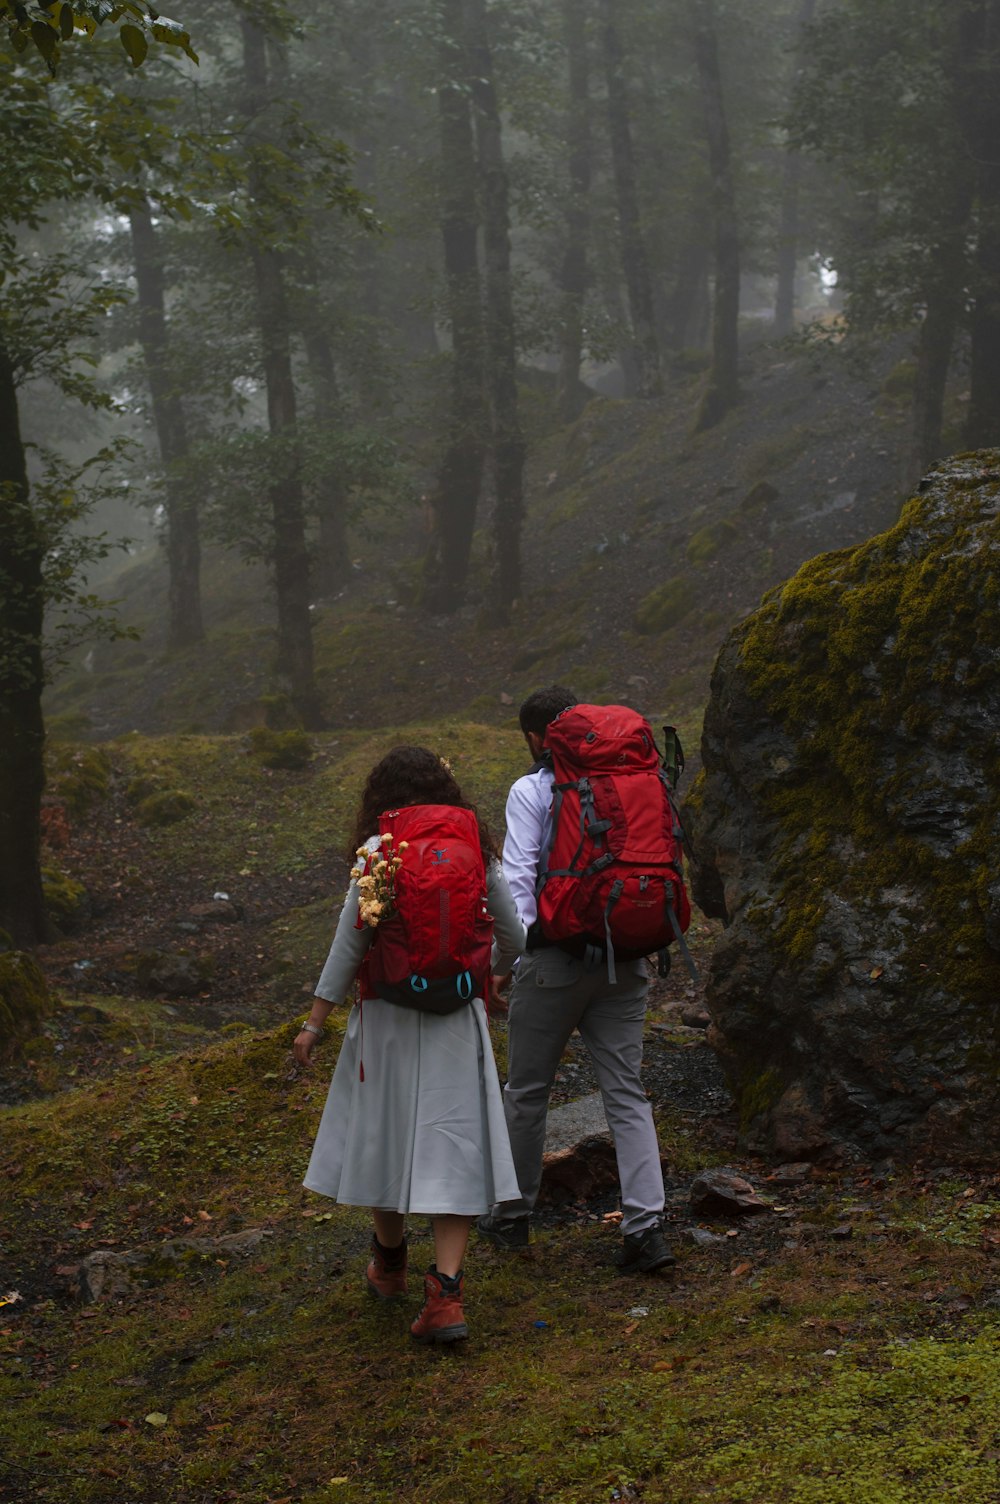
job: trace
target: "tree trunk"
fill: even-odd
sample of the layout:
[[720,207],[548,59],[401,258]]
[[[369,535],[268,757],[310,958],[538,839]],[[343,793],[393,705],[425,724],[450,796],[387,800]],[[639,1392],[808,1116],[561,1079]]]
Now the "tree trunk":
[[177,470],[189,453],[183,404],[169,371],[168,336],[165,308],[163,260],[148,202],[131,209],[130,224],[138,293],[139,333],[161,458],[165,473],[165,507],[167,520],[168,594],[168,648],[181,649],[204,639],[200,586],[200,546],[198,504],[187,479]]
[[[251,243],[269,427],[275,446],[274,477],[269,487],[273,527],[273,557],[278,619],[278,670],[288,677],[293,702],[306,728],[320,728],[323,723],[315,681],[310,611],[309,557],[306,541],[301,465],[296,434],[296,396],[291,357],[291,324],[283,273],[283,256],[264,236]],[[255,22],[245,18],[242,23],[244,71],[249,119],[256,122],[265,103],[268,83],[265,34]],[[267,194],[255,153],[262,143],[251,130],[250,202],[260,202]]]
[[431,610],[448,613],[458,608],[464,595],[487,448],[488,420],[484,384],[484,341],[477,243],[478,220],[475,186],[475,151],[468,90],[464,87],[466,64],[462,0],[443,0],[441,7],[441,85],[438,90],[441,161],[441,226],[451,332],[451,405],[448,436],[433,500],[435,531],[425,563],[424,604]]
[[605,73],[607,89],[609,127],[623,269],[627,289],[638,380],[635,391],[626,390],[626,395],[655,398],[662,390],[660,355],[656,335],[654,303],[639,208],[633,143],[624,73],[624,59],[617,19],[617,0],[602,0]]
[[967,283],[966,245],[972,201],[972,183],[957,163],[952,182],[947,222],[933,252],[927,283],[925,309],[918,340],[916,376],[914,390],[908,484],[916,483],[932,462],[941,457],[944,401],[955,336],[964,307]]
[[13,370],[5,347],[0,342],[0,928],[17,949],[31,947],[48,939],[48,925],[43,901],[40,868],[40,812],[44,781],[44,727],[41,704],[44,681],[42,641],[44,619],[43,544],[31,506]]
[[[801,155],[790,147],[785,153],[783,166],[780,223],[777,259],[777,283],[774,320],[774,334],[780,338],[788,337],[794,330],[796,278],[799,250],[799,195],[801,176]],[[801,66],[804,35],[814,16],[816,0],[802,0],[796,23],[795,56],[797,73]]]
[[564,424],[573,421],[583,408],[584,398],[579,375],[582,356],[584,304],[588,283],[587,247],[589,231],[588,197],[592,178],[592,150],[586,26],[586,0],[563,0],[564,33],[568,66],[569,104],[566,129],[569,187],[565,211],[565,248],[559,278],[561,297],[560,340],[560,363],[557,381],[557,411]]
[[967,131],[972,158],[977,163],[977,223],[974,276],[974,298],[971,317],[970,400],[964,438],[970,449],[1000,444],[1000,143],[1000,0],[971,0],[963,17],[967,79]]
[[713,0],[691,0],[696,58],[702,94],[712,187],[711,195],[715,230],[715,281],[712,338],[713,364],[696,426],[699,430],[714,426],[739,400],[738,367],[738,326],[740,283],[740,254],[729,136],[726,118],[713,5]]
[[684,247],[680,257],[675,284],[667,304],[665,315],[669,333],[669,348],[674,351],[702,348],[710,322],[708,279],[708,264],[711,252],[705,239],[690,239]]
[[518,410],[515,321],[512,292],[507,171],[503,156],[501,126],[488,31],[485,0],[464,0],[480,182],[482,195],[485,263],[487,375],[492,411],[492,438],[495,497],[494,532],[496,576],[490,597],[490,614],[499,624],[507,623],[511,603],[519,597],[521,588],[521,532],[524,508],[523,473],[526,450]]
[[[313,575],[316,592],[320,597],[329,597],[335,594],[348,579],[351,571],[346,526],[347,492],[340,474],[331,463],[317,479],[313,505],[318,523],[318,537]],[[339,393],[332,347],[326,330],[318,325],[303,331],[313,397],[313,419],[318,431],[327,434],[336,430],[341,420]]]

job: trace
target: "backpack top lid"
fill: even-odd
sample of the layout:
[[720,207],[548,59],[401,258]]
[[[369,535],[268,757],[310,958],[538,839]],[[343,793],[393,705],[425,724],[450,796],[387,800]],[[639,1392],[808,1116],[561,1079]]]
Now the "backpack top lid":
[[479,825],[475,812],[461,805],[414,804],[385,811],[379,817],[379,834],[392,834],[396,840],[435,834],[446,835],[466,841],[478,851],[480,847]]
[[543,744],[552,751],[555,762],[583,771],[591,769],[605,771],[656,770],[660,760],[650,723],[636,711],[621,705],[602,706],[578,704],[561,712],[547,727]]

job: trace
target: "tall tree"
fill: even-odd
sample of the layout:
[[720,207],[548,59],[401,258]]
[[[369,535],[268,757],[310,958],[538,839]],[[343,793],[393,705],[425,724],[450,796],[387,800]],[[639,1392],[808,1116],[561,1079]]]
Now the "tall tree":
[[702,94],[711,179],[711,195],[715,233],[715,265],[712,340],[712,366],[697,421],[699,430],[714,426],[739,400],[738,358],[739,350],[740,251],[736,199],[713,0],[691,0],[690,10],[695,53]]
[[188,456],[188,434],[182,398],[171,369],[166,309],[162,237],[158,235],[148,201],[144,198],[130,207],[129,220],[136,276],[139,332],[155,427],[164,471],[168,572],[168,647],[179,650],[204,639],[200,582],[201,548],[197,500],[184,469]]
[[626,390],[626,395],[654,397],[663,390],[653,295],[642,225],[636,177],[635,156],[625,73],[625,57],[620,30],[617,0],[602,0],[603,46],[609,130],[623,270],[628,297],[635,375],[635,391]]
[[463,600],[488,445],[489,418],[485,391],[485,364],[482,292],[478,255],[478,221],[475,144],[467,76],[463,0],[442,0],[440,11],[440,83],[438,89],[440,152],[439,198],[441,230],[451,342],[451,399],[445,448],[440,465],[434,497],[435,530],[425,564],[425,605],[441,612],[455,611]]
[[44,724],[40,701],[44,678],[42,650],[45,599],[43,573],[45,547],[31,503],[13,367],[7,348],[0,336],[0,929],[17,947],[30,947],[48,938],[39,861],[41,799],[44,787]]
[[273,528],[273,561],[278,622],[278,669],[288,678],[292,700],[305,727],[318,728],[323,722],[315,676],[309,592],[310,580],[300,453],[297,430],[297,397],[292,364],[292,326],[285,283],[285,255],[280,247],[282,233],[270,195],[267,166],[271,153],[264,118],[269,104],[267,35],[257,21],[245,16],[241,25],[250,157],[248,179],[249,200],[260,212],[251,232],[249,247],[254,276],[269,429],[275,441],[269,491]]
[[[802,170],[801,154],[793,144],[787,144],[782,169],[779,234],[777,256],[777,278],[774,319],[774,334],[783,339],[793,332],[800,231],[800,194]],[[796,72],[800,68],[806,35],[815,13],[816,0],[800,0],[792,51]]]
[[501,119],[494,74],[485,0],[465,0],[465,8],[480,183],[482,197],[485,265],[487,377],[492,409],[492,446],[495,495],[494,538],[496,577],[491,594],[491,613],[500,623],[507,620],[511,603],[519,597],[521,588],[521,533],[524,507],[523,476],[526,448],[519,417],[517,385],[516,332],[512,290],[508,175],[503,153]]
[[564,215],[565,244],[560,269],[559,368],[557,388],[557,406],[562,422],[571,422],[581,411],[583,393],[579,376],[583,347],[583,319],[588,280],[589,195],[592,181],[592,143],[586,15],[586,0],[562,0],[562,15],[568,76],[568,96],[566,126],[568,185]]
[[973,264],[970,367],[970,398],[964,438],[972,448],[1000,444],[1000,0],[963,0],[961,14],[965,89],[962,93],[964,126],[969,153],[976,166],[977,216]]
[[[10,345],[11,326],[5,306],[0,308],[0,931],[17,947],[30,947],[48,938],[40,874],[40,812],[44,781],[44,722],[41,705],[45,679],[42,647],[46,601],[45,556],[50,545],[32,502],[20,422],[16,363]],[[102,189],[107,148],[92,103],[68,87],[61,118],[48,91],[32,70],[0,50],[0,253],[7,273],[4,294],[16,291],[26,263],[16,254],[16,226],[40,224],[47,204]],[[134,61],[141,62],[149,37],[191,52],[189,37],[179,26],[164,27],[145,4],[112,16],[105,5],[79,3],[53,8],[45,19],[5,0],[0,0],[0,20],[18,49],[33,43],[51,71],[57,67],[61,46],[72,39],[76,18],[93,30],[105,21],[115,28]],[[53,336],[52,349],[62,348],[57,334]]]

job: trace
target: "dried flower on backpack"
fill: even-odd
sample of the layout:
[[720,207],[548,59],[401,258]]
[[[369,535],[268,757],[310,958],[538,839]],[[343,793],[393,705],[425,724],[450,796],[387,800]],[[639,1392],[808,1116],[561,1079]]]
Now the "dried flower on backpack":
[[400,843],[399,852],[394,852],[391,834],[381,836],[380,846],[373,852],[364,847],[358,848],[357,854],[364,864],[352,869],[351,875],[357,883],[359,894],[359,915],[362,922],[373,928],[395,912],[395,877],[402,863],[401,853],[409,845],[405,841]]

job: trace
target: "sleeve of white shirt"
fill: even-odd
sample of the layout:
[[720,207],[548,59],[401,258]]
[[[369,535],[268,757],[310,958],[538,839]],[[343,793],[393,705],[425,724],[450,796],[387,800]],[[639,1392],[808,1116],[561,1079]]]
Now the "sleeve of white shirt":
[[511,788],[506,805],[506,834],[503,851],[503,870],[520,918],[527,931],[537,917],[536,892],[540,861],[547,848],[551,823],[550,807],[553,778],[550,772],[543,770],[517,780]]

